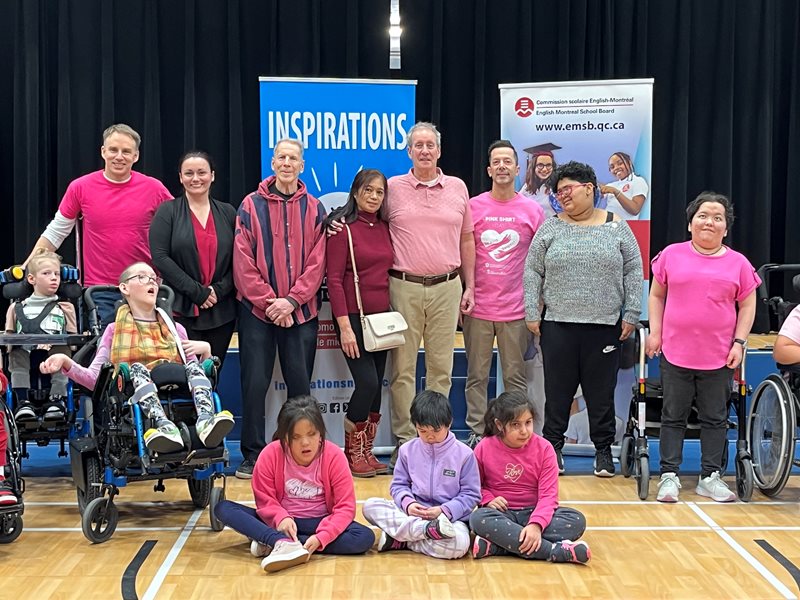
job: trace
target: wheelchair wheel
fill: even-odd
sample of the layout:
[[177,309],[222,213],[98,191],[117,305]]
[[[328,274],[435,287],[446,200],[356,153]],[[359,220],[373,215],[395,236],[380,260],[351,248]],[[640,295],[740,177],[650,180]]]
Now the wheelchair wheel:
[[224,524],[215,516],[215,510],[218,504],[225,499],[225,491],[224,487],[212,487],[210,492],[209,511],[211,529],[214,531],[222,531]]
[[94,544],[102,543],[108,540],[113,534],[117,526],[119,518],[118,510],[115,504],[110,499],[103,497],[95,499],[88,503],[82,517],[82,530],[85,537]]
[[13,542],[20,536],[23,529],[23,520],[21,514],[11,514],[0,517],[0,544],[7,544]]
[[634,470],[635,450],[634,438],[631,435],[625,434],[622,439],[619,459],[621,472],[624,477],[628,478],[632,475]]
[[754,393],[747,422],[747,441],[753,457],[752,461],[754,482],[766,496],[776,496],[785,486],[791,473],[795,442],[796,413],[794,396],[788,384],[778,374],[770,374],[758,387]]
[[736,458],[736,488],[738,498],[743,502],[748,502],[751,500],[754,486],[754,478],[752,461],[748,458],[741,459]]
[[100,487],[93,484],[98,484],[102,483],[103,474],[99,459],[96,455],[91,455],[87,457],[85,466],[86,480],[86,491],[79,490],[81,489],[76,487],[79,511],[82,516],[87,505],[95,499],[101,497],[102,493]]
[[192,501],[196,508],[204,508],[209,505],[213,482],[211,478],[200,480],[193,478],[189,478],[187,482]]
[[649,480],[650,476],[649,463],[649,456],[640,456],[637,460],[637,469],[638,473],[636,475],[638,487],[638,495],[641,500],[646,500],[649,493]]

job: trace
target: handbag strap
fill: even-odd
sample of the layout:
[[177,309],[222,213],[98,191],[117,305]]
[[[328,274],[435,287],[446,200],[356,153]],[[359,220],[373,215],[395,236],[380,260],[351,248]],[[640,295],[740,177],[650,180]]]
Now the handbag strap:
[[351,231],[348,225],[345,222],[345,227],[347,231],[349,250],[351,260],[357,304],[361,320],[364,321],[364,315],[361,298],[360,291],[359,278],[356,265]]

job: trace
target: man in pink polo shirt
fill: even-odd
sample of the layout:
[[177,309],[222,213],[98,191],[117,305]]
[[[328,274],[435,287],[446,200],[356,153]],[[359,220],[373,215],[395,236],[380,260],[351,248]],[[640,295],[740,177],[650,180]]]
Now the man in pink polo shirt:
[[415,394],[416,364],[420,341],[424,340],[426,372],[426,388],[448,395],[450,390],[456,327],[460,310],[467,315],[473,310],[474,300],[475,243],[467,187],[461,179],[445,175],[436,165],[441,153],[441,135],[433,124],[420,121],[409,130],[407,138],[408,153],[413,165],[409,173],[389,178],[387,198],[385,202],[393,248],[393,267],[390,271],[390,296],[393,307],[403,314],[409,326],[404,345],[394,350],[392,356],[392,428],[399,445],[415,437],[416,431],[410,420],[410,406]]
[[[87,174],[72,181],[67,189],[54,218],[42,234],[33,249],[43,247],[54,253],[71,232],[79,218],[83,219],[82,265],[83,284],[87,286],[106,284],[115,285],[124,269],[136,262],[150,262],[148,235],[150,222],[160,203],[173,197],[160,181],[131,170],[139,158],[140,135],[127,124],[114,124],[103,132],[103,144],[100,151],[105,163],[104,169]],[[114,318],[114,302],[121,297],[117,293],[95,294],[95,301],[101,321],[106,324]]]

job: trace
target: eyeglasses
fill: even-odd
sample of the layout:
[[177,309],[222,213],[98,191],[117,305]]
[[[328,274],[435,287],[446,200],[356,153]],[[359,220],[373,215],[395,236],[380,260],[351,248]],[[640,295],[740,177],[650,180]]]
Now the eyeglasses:
[[552,169],[554,165],[551,163],[543,163],[545,164],[540,163],[535,165],[535,169],[539,169],[543,170],[548,169]]
[[140,284],[145,285],[151,282],[158,286],[160,286],[162,282],[162,278],[160,277],[143,274],[137,274],[126,279],[125,282],[128,282],[137,279]]
[[558,190],[555,194],[558,199],[562,199],[567,198],[571,196],[574,188],[582,187],[590,184],[588,183],[581,183],[579,184],[575,184],[567,185]]

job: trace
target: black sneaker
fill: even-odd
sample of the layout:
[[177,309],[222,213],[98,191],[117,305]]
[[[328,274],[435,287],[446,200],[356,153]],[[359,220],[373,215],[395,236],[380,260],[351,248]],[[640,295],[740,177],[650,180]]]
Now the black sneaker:
[[37,418],[34,407],[30,402],[24,401],[26,402],[21,402],[19,406],[14,415],[14,419],[18,422],[31,421],[36,420]]
[[245,459],[239,466],[236,470],[235,475],[237,478],[244,479],[252,479],[254,467],[254,461],[249,459]]
[[377,548],[378,552],[382,552],[402,550],[407,550],[407,543],[399,541],[389,536],[386,532],[382,531],[377,544]]
[[61,397],[55,396],[51,398],[49,402],[44,405],[44,415],[43,417],[45,421],[55,421],[64,420],[66,413],[66,403]]
[[613,477],[615,474],[615,468],[610,447],[596,451],[594,473],[595,476],[602,477]]
[[472,547],[471,553],[474,559],[480,559],[485,557],[502,555],[506,554],[506,550],[482,537],[476,535]]
[[555,562],[568,563],[566,562],[584,564],[589,562],[591,558],[591,552],[587,543],[583,541],[573,542],[569,540],[562,540],[564,541],[554,543],[551,550],[550,561]]
[[565,473],[564,461],[561,449],[555,449],[557,461],[559,476]]

